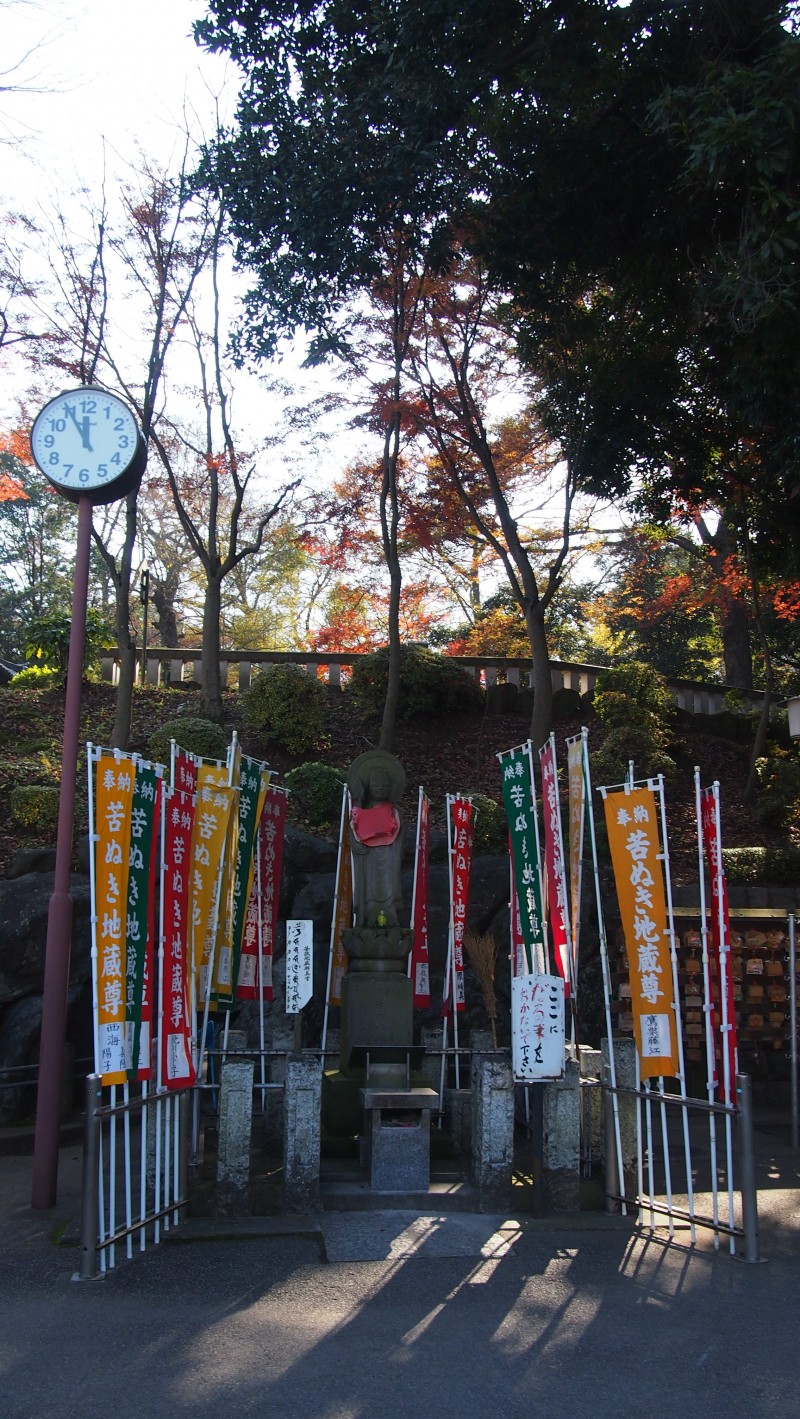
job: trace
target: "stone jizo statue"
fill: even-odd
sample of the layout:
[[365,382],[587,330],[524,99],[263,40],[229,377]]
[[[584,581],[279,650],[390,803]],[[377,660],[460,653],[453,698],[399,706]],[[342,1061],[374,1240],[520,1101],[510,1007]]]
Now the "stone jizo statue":
[[405,787],[405,772],[399,761],[387,751],[375,749],[360,755],[350,767],[347,780],[352,802],[350,822],[354,874],[353,889],[355,927],[378,928],[397,927],[402,906],[401,883],[401,863],[403,842],[402,823],[398,807]]

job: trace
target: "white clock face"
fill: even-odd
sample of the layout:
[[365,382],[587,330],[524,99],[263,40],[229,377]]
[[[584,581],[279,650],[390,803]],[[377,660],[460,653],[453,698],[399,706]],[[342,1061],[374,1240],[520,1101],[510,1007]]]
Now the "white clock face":
[[135,418],[129,408],[114,396],[91,386],[65,393],[50,401],[37,416],[31,432],[31,449],[38,467],[56,486],[71,494],[91,493],[109,486],[124,474],[139,450],[139,433]]

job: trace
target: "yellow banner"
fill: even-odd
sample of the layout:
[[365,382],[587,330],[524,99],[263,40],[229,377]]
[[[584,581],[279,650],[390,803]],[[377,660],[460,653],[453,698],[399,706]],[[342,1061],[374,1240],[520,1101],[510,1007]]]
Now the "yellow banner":
[[127,898],[131,832],[131,815],[136,763],[128,756],[102,753],[97,762],[95,796],[95,938],[97,953],[98,1056],[96,1066],[105,1085],[126,1082],[125,1034]]
[[660,848],[656,799],[652,789],[642,788],[606,794],[604,803],[606,824],[627,952],[636,1043],[642,1078],[677,1074],[679,1069],[676,1018],[663,874],[659,856]]
[[192,956],[198,991],[196,1001],[198,1008],[202,1008],[208,988],[208,971],[213,972],[218,915],[223,910],[222,893],[226,848],[238,790],[208,782],[200,783],[201,766],[196,794],[196,808],[192,844],[191,917],[193,946]]

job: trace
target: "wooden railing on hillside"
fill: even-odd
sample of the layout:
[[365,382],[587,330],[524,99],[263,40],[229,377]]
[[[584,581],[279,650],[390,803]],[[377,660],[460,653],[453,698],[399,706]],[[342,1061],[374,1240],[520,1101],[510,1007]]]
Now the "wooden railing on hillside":
[[[289,663],[299,666],[309,675],[322,680],[333,688],[340,688],[346,681],[350,669],[361,657],[358,653],[255,651],[224,651],[220,661],[222,688],[241,692],[249,688],[254,673],[264,666]],[[145,683],[153,685],[164,684],[173,686],[199,684],[201,657],[200,648],[147,648]],[[500,683],[513,684],[523,691],[531,686],[531,659],[496,656],[452,656],[454,663],[467,670],[487,689]],[[719,713],[729,686],[674,678],[668,683],[680,708],[693,713]],[[592,690],[602,667],[581,663],[552,660],[551,677],[554,690],[565,688],[584,694]],[[104,680],[117,684],[120,660],[112,649],[102,655],[102,675]],[[756,708],[761,706],[763,694],[754,690],[746,696]]]

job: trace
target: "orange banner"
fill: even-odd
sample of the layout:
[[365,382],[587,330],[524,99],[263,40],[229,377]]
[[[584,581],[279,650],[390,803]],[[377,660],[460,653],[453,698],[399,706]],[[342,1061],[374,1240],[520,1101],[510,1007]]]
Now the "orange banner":
[[99,756],[96,769],[94,815],[95,821],[95,941],[97,953],[97,1009],[98,1031],[96,1067],[105,1085],[124,1083],[127,1079],[125,1048],[127,896],[131,833],[131,815],[136,763],[129,757],[112,753]]
[[648,787],[605,794],[605,817],[628,960],[634,1028],[642,1078],[677,1075],[679,1068],[675,1005],[663,874],[659,854],[658,814],[655,795]]

